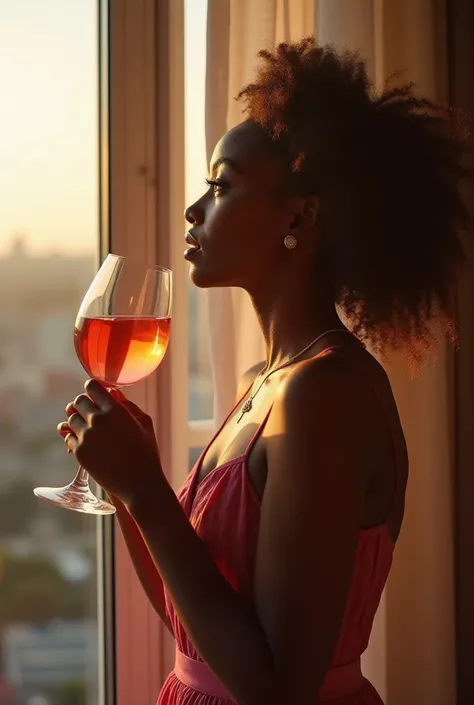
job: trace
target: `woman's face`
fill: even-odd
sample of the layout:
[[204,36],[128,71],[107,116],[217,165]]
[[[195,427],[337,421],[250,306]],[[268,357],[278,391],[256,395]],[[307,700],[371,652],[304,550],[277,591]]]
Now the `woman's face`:
[[276,276],[290,253],[284,246],[284,237],[290,233],[297,210],[302,207],[302,199],[288,196],[284,188],[284,167],[282,161],[278,159],[272,144],[261,128],[248,120],[227,132],[217,145],[211,160],[208,189],[199,200],[187,208],[185,215],[191,226],[187,237],[190,247],[185,256],[191,265],[190,276],[193,283],[199,287],[236,286],[251,290],[256,283],[263,283]]

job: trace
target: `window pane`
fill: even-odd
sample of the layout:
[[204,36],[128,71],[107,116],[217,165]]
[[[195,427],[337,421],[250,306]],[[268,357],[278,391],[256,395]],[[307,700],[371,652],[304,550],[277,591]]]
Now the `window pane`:
[[93,518],[47,505],[32,495],[36,485],[63,485],[72,480],[76,468],[55,431],[56,423],[64,417],[64,405],[81,391],[85,375],[75,356],[72,338],[74,319],[82,297],[94,273],[98,247],[97,120],[97,11],[96,0],[2,0],[0,7],[0,84],[4,98],[0,114],[0,597],[0,704],[8,705],[98,705],[98,649],[96,567],[96,522]]
[[[207,0],[185,0],[185,109],[186,151],[186,203],[190,204],[201,196],[205,187],[204,179],[207,174],[204,114],[205,104],[206,34],[207,8]],[[206,292],[197,289],[189,283],[188,290],[189,314],[188,318],[189,350],[189,371],[188,416],[190,420],[198,420],[211,419],[213,415],[213,394],[208,341],[208,328],[206,306]]]

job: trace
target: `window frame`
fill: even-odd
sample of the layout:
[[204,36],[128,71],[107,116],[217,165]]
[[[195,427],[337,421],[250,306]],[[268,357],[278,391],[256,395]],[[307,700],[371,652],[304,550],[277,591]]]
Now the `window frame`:
[[[115,540],[113,518],[100,516],[97,520],[97,574],[98,578],[97,591],[98,608],[99,702],[103,705],[113,705],[117,702],[116,681],[116,621],[114,612],[115,602]],[[110,58],[110,0],[97,0],[97,44],[98,66],[98,183],[99,193],[98,206],[99,246],[97,270],[109,250],[111,240],[109,210],[110,200],[109,117],[110,87],[109,80]],[[105,495],[101,488],[96,488],[97,494]]]
[[[101,200],[102,258],[108,251],[161,264],[173,270],[173,289],[172,332],[169,349],[164,361],[155,375],[131,389],[129,396],[153,417],[163,466],[171,485],[176,488],[183,482],[189,470],[189,449],[206,445],[215,430],[213,420],[188,420],[188,271],[183,257],[185,224],[183,214],[185,203],[185,109],[184,0],[99,0],[103,15],[107,13],[107,56],[102,55],[102,89],[107,75],[107,90],[101,92]],[[102,693],[103,703],[146,705],[155,700],[165,678],[174,665],[174,642],[150,604],[138,580],[121,534],[114,519],[102,521],[103,584],[101,591],[105,621],[104,659],[107,675]],[[106,604],[112,594],[115,600],[115,618]],[[104,42],[104,30],[102,25],[102,46]]]
[[[173,270],[175,291],[183,286],[185,272],[181,253],[177,261],[177,247],[172,247],[170,233],[182,233],[184,202],[184,81],[183,0],[109,0],[109,90],[108,141],[102,143],[103,154],[107,154],[108,176],[103,174],[103,185],[107,184],[107,205],[102,208],[102,217],[109,213],[107,250],[161,264]],[[115,688],[117,705],[148,705],[156,700],[163,681],[174,664],[174,642],[149,602],[138,580],[120,532],[115,523],[109,551],[113,550],[115,585]],[[187,391],[187,375],[182,375],[187,339],[187,299],[177,296],[173,303],[173,324],[170,350],[156,375],[130,389],[130,397],[151,415],[154,421],[164,469],[173,487],[181,483],[183,475],[175,468],[187,468],[187,448],[180,421],[180,400]]]

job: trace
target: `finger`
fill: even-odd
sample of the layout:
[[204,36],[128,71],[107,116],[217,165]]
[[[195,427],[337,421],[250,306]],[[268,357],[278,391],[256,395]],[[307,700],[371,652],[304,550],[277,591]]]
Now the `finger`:
[[74,410],[73,412],[79,413],[86,421],[90,419],[92,415],[98,411],[98,407],[91,399],[87,394],[79,394],[76,398],[72,404]]
[[68,454],[73,453],[72,449],[68,446],[66,442],[66,438],[72,433],[68,423],[64,422],[60,422],[57,427],[57,430],[59,434],[63,439],[66,445]]
[[110,396],[122,406],[126,407],[134,416],[135,412],[130,406],[135,406],[137,410],[138,408],[130,402],[120,389],[116,388],[109,390]]
[[116,400],[120,402],[122,406],[125,406],[128,410],[134,417],[139,418],[145,414],[140,407],[131,401],[117,388],[110,390],[110,395]]
[[87,394],[90,398],[101,410],[106,411],[110,409],[118,403],[116,401],[104,386],[94,379],[90,379],[85,383],[84,387]]
[[[66,447],[67,453],[69,454],[73,452],[72,448],[68,446],[67,442],[66,444],[66,439],[64,439],[64,440]],[[66,437],[67,439],[67,436]]]
[[122,403],[124,403],[128,401],[124,394],[122,392],[119,388],[114,388],[110,390],[110,395],[115,399]]
[[57,431],[64,439],[67,435],[67,434],[71,432],[71,428],[67,422],[62,422],[57,425]]
[[133,416],[139,419],[145,416],[146,416],[145,412],[137,405],[133,402],[125,398],[124,399],[123,404]]
[[74,403],[72,402],[69,402],[65,408],[65,411],[68,416],[72,415],[75,411]]
[[69,454],[70,453],[74,453],[76,451],[78,443],[78,439],[77,438],[73,433],[69,433],[65,438],[64,441],[68,449]]
[[88,426],[87,422],[81,415],[77,413],[73,413],[68,419],[68,423],[71,430],[75,436],[79,436]]

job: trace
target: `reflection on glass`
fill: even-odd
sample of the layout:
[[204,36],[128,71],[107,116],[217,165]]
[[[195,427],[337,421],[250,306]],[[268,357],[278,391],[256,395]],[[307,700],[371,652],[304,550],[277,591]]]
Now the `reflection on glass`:
[[[186,202],[191,203],[201,196],[204,189],[204,179],[207,174],[205,132],[205,93],[207,0],[185,0],[185,125],[186,147]],[[209,348],[206,291],[198,290],[189,283],[188,290],[188,346],[189,367],[188,416],[189,420],[204,420],[213,418],[213,392]]]
[[52,484],[63,483],[74,469],[54,428],[64,414],[65,402],[80,393],[85,377],[74,351],[71,331],[79,304],[95,272],[95,254],[98,248],[97,217],[97,107],[96,2],[92,0],[23,0],[4,0],[0,4],[0,82],[7,96],[0,115],[0,388],[0,705],[98,705],[98,640],[97,629],[96,524],[86,517],[38,502],[31,491],[39,475]]

